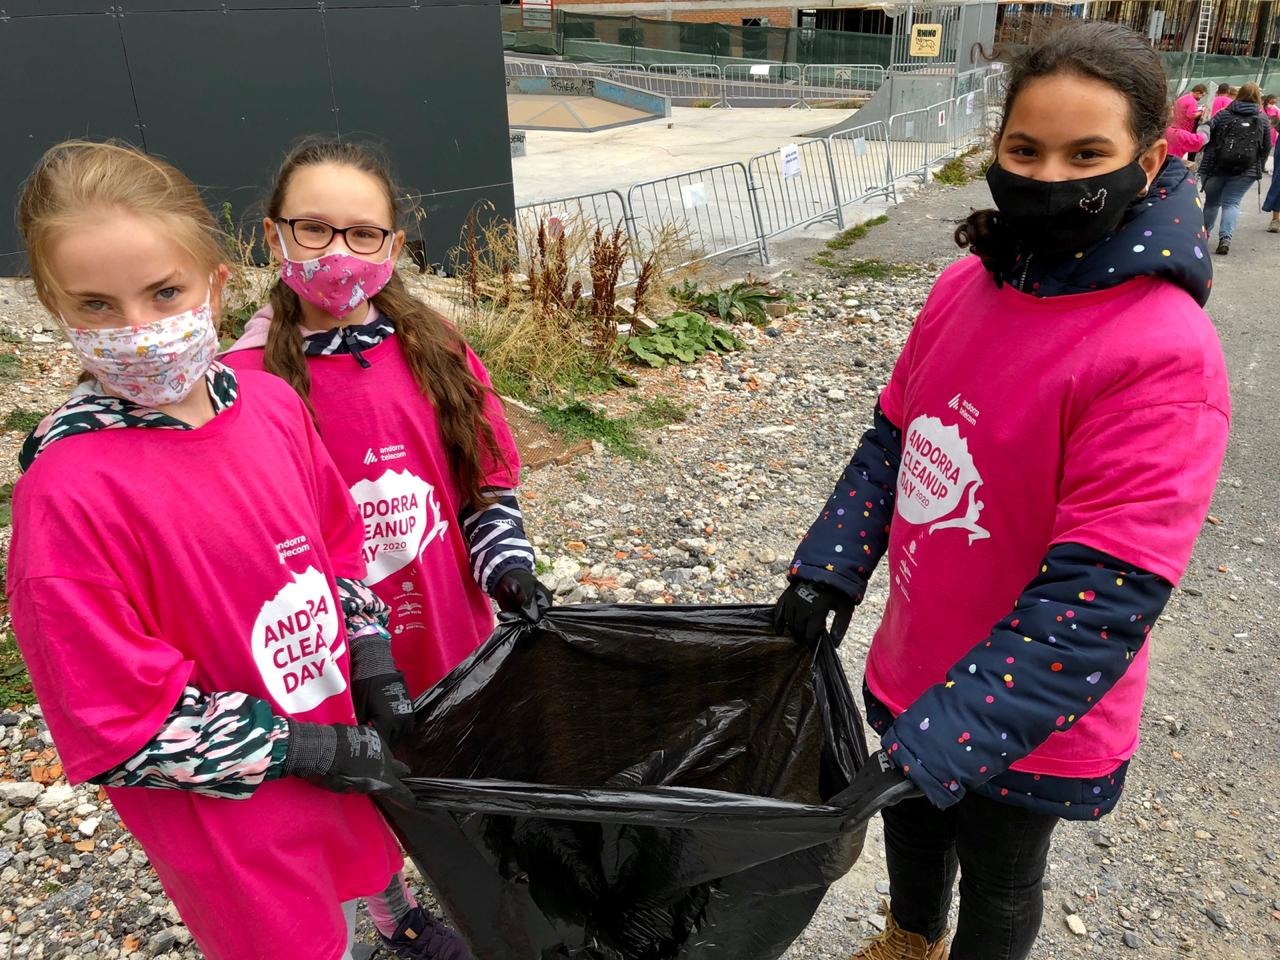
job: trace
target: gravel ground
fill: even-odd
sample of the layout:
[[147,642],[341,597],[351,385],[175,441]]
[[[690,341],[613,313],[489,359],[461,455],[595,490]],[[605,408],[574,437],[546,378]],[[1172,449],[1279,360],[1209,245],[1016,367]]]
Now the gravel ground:
[[[1278,525],[1274,504],[1277,445],[1273,424],[1280,392],[1275,338],[1264,327],[1280,289],[1260,217],[1246,211],[1229,262],[1222,261],[1211,312],[1220,325],[1236,392],[1235,436],[1222,482],[1195,558],[1155,637],[1142,752],[1132,768],[1126,797],[1113,815],[1097,824],[1063,824],[1052,852],[1043,935],[1032,956],[1038,960],[1097,957],[1273,958],[1280,956],[1280,809],[1274,785],[1280,772],[1280,695],[1274,650]],[[879,280],[804,263],[811,240],[786,245],[794,267],[777,280],[795,299],[794,311],[764,331],[743,330],[747,351],[645,376],[640,394],[676,396],[690,407],[686,419],[649,434],[650,457],[630,462],[599,449],[567,465],[546,467],[525,476],[524,501],[549,582],[560,601],[769,602],[781,591],[789,556],[846,461],[938,267],[956,254],[948,239],[954,220],[989,199],[981,183],[962,188],[929,187],[892,212],[890,221],[836,260],[874,257],[901,265]],[[135,843],[97,790],[66,786],[37,710],[0,713],[0,949],[13,957],[198,956]],[[63,396],[75,369],[19,286],[0,285],[0,351],[19,356],[19,375],[0,384],[0,418],[16,408],[47,410]],[[875,926],[879,899],[887,888],[879,829],[874,824],[861,862],[832,891],[787,960],[843,960]],[[876,580],[841,650],[852,685],[857,687],[868,640],[884,605],[884,587]],[[11,480],[20,433],[0,433],[0,482]],[[620,395],[603,400],[609,408],[628,409],[634,400]]]

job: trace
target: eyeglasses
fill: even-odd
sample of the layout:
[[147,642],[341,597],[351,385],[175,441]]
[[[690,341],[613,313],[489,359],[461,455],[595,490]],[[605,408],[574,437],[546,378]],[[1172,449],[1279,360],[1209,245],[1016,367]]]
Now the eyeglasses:
[[339,228],[321,220],[304,218],[280,219],[275,222],[289,226],[294,241],[303,249],[320,250],[329,246],[335,235],[341,236],[352,253],[367,255],[379,252],[389,236],[393,235],[395,231],[369,224],[362,224]]

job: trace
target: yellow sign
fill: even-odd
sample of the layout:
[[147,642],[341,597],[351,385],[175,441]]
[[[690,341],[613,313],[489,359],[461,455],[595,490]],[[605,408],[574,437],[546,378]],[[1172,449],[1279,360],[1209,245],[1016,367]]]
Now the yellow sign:
[[940,56],[942,52],[942,44],[943,26],[939,24],[915,24],[912,28],[909,51],[911,57],[933,58]]

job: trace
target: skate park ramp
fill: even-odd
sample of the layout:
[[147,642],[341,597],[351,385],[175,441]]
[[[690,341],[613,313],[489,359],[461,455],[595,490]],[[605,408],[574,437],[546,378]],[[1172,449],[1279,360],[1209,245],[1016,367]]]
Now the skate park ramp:
[[593,132],[670,117],[670,100],[666,97],[601,78],[579,77],[508,77],[506,81],[509,125],[513,129]]

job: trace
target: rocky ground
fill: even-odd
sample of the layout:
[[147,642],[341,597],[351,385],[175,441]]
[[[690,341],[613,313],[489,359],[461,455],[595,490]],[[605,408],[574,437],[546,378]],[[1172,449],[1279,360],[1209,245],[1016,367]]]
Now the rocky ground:
[[[1275,508],[1277,345],[1264,324],[1279,291],[1259,217],[1246,216],[1215,290],[1214,304],[1236,389],[1236,435],[1211,517],[1188,575],[1171,603],[1154,640],[1152,681],[1143,728],[1145,743],[1118,811],[1099,824],[1064,824],[1057,836],[1046,886],[1047,910],[1035,960],[1123,957],[1274,958],[1280,954],[1279,696],[1275,649],[1278,523]],[[688,406],[686,418],[648,434],[650,456],[637,462],[601,450],[527,474],[523,497],[544,575],[562,602],[770,602],[782,588],[789,556],[851,452],[937,269],[955,254],[948,241],[952,221],[988,198],[977,184],[962,188],[928,188],[894,211],[890,221],[822,269],[803,260],[813,245],[793,244],[793,265],[777,282],[791,294],[793,311],[764,331],[744,330],[748,350],[643,378],[642,395],[670,394]],[[136,845],[97,790],[65,785],[37,706],[0,713],[0,951],[14,957],[198,956]],[[19,287],[0,287],[0,354],[18,357],[1,363],[0,417],[17,408],[45,410],[62,396],[75,367]],[[879,829],[873,825],[865,856],[833,890],[787,960],[842,960],[876,927],[878,902],[887,888]],[[884,599],[883,584],[875,582],[841,650],[854,688]],[[10,480],[20,432],[0,432],[0,481]],[[614,410],[630,409],[635,400],[621,395],[604,400]],[[857,265],[870,256],[886,262],[882,268]]]

